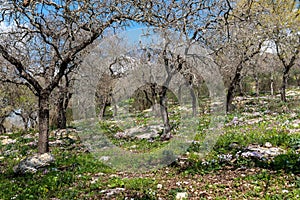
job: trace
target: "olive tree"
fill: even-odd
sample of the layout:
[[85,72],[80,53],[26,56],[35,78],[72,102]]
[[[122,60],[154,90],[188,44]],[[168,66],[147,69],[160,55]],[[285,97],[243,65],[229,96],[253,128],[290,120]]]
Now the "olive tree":
[[250,5],[248,12],[251,17],[255,21],[257,25],[253,27],[256,31],[255,37],[258,37],[264,40],[264,44],[269,44],[273,50],[272,54],[275,55],[272,57],[278,61],[279,65],[282,69],[282,80],[280,92],[282,101],[286,101],[286,90],[289,73],[291,69],[295,64],[297,60],[300,56],[299,52],[300,50],[300,25],[299,27],[300,20],[299,13],[300,15],[299,6],[299,2],[292,0],[281,0],[275,1],[269,0],[259,1],[241,1],[240,5]]
[[[214,32],[209,45],[213,50],[213,55],[216,63],[220,68],[225,79],[225,84],[227,88],[226,101],[226,111],[232,111],[233,109],[232,102],[241,83],[243,76],[242,72],[245,67],[249,65],[249,62],[257,56],[260,52],[263,39],[257,36],[257,22],[254,17],[249,11],[251,10],[251,4],[249,1],[241,2],[232,3],[232,9],[228,12],[228,16],[222,20],[218,26],[217,31]],[[225,35],[223,29],[227,30]]]
[[130,25],[129,21],[133,21],[159,27],[173,27],[180,29],[180,25],[194,18],[197,22],[197,16],[204,16],[199,12],[213,5],[211,1],[164,1],[160,0],[150,1],[138,1],[134,0],[130,1],[121,0],[111,1],[88,1],[84,0],[68,1],[53,1],[49,0],[39,1],[25,1],[13,0],[2,4],[0,10],[0,22],[9,28],[5,31],[1,31],[0,53],[5,60],[10,63],[10,67],[14,69],[19,81],[21,81],[29,87],[35,94],[38,98],[38,110],[39,130],[38,153],[44,153],[49,151],[48,139],[49,127],[49,98],[52,92],[59,84],[62,78],[76,68],[79,64],[82,57],[91,45],[97,40],[102,38],[111,30]]

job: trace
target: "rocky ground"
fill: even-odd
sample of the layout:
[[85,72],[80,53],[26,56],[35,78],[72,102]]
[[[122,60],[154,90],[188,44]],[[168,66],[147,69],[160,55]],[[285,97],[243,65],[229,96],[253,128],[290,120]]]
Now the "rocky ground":
[[[103,165],[104,160],[95,159],[92,155],[89,148],[82,143],[78,130],[72,129],[52,131],[50,135],[50,154],[36,155],[38,133],[34,132],[23,133],[23,132],[0,134],[0,199],[152,199],[299,199],[300,193],[300,105],[295,103],[299,98],[293,93],[288,97],[294,99],[291,104],[282,104],[275,99],[270,97],[255,98],[251,97],[237,97],[235,103],[238,111],[226,116],[223,132],[213,149],[204,157],[200,155],[203,136],[208,128],[209,118],[203,117],[199,124],[199,129],[187,152],[179,157],[176,161],[162,168],[143,173],[118,171]],[[146,126],[142,125],[121,130],[115,127],[114,123],[108,123],[103,126],[109,130],[108,135],[115,143],[127,150],[141,151],[162,146],[159,136],[161,129],[160,125]]]

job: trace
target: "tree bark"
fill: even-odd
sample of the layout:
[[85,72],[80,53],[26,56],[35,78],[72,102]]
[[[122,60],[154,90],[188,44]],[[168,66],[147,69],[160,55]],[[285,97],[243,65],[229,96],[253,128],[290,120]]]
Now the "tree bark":
[[38,153],[40,153],[40,154],[49,152],[49,109],[49,92],[42,92],[39,96],[39,111],[38,115],[39,119],[38,118],[39,124],[39,130],[38,149]]
[[270,86],[271,96],[274,96],[274,78],[272,72],[271,75],[271,81]]
[[194,92],[192,83],[189,84],[190,90],[190,94],[192,98],[192,107],[193,117],[196,117],[197,113],[197,98]]
[[98,116],[99,120],[102,120],[104,118],[106,109],[109,104],[108,101],[108,96],[105,96],[101,106],[100,111]]
[[70,81],[67,73],[65,76],[65,84],[64,86],[59,88],[59,95],[57,107],[58,113],[57,123],[57,127],[60,129],[66,129],[67,125],[67,119],[66,115],[69,102],[72,96],[72,94],[69,90],[70,86],[71,88],[72,86],[73,81],[71,79]]
[[182,99],[182,88],[183,84],[182,84],[180,85],[179,86],[177,95],[178,97],[178,102],[181,103]]
[[23,115],[21,111],[21,113],[17,112],[14,112],[14,114],[21,117],[24,124],[24,130],[27,131],[28,130],[28,126],[29,118],[28,114],[24,114],[23,112]]
[[286,102],[287,102],[286,95],[286,90],[288,77],[289,69],[291,68],[287,67],[284,69],[282,80],[281,91],[281,101]]
[[162,140],[166,140],[171,139],[171,133],[170,135],[171,128],[169,120],[168,112],[167,107],[166,98],[167,88],[163,86],[160,95],[159,102],[160,106],[161,114],[163,121],[164,125],[164,129],[163,133],[161,137]]
[[259,79],[257,74],[254,74],[255,84],[255,91],[257,98],[259,95]]
[[57,110],[58,114],[57,119],[57,128],[61,129],[65,129],[66,127],[66,109],[64,104],[65,100],[66,97],[65,97],[64,93],[63,93],[59,94],[59,96],[57,106]]
[[20,115],[24,124],[24,130],[27,131],[28,131],[28,127],[29,117],[27,116]]
[[66,114],[66,109],[64,109],[63,103],[62,105],[59,101],[58,108],[58,113],[57,124],[57,128],[61,129],[65,129],[67,125]]
[[232,104],[234,97],[237,85],[240,83],[241,79],[241,72],[243,68],[241,63],[239,65],[236,70],[235,75],[232,81],[231,82],[227,92],[226,101],[226,112],[229,112],[233,110],[233,106]]
[[6,130],[4,126],[3,127],[3,123],[6,117],[2,117],[4,118],[0,118],[0,134],[2,134],[6,132]]

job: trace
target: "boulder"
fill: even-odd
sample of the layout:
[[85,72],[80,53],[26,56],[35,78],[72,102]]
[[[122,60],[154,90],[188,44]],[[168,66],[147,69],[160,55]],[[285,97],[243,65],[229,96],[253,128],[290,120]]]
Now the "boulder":
[[163,126],[164,125],[151,125],[147,126],[141,126],[129,128],[122,132],[117,132],[114,136],[115,138],[120,139],[126,139],[130,138],[141,139],[145,139],[150,140],[159,137],[159,133],[162,132]]
[[54,162],[54,156],[49,153],[46,153],[42,154],[38,154],[28,157],[23,160],[17,165],[13,168],[13,169],[16,174],[35,173],[39,170],[38,169],[48,166],[50,163]]
[[250,157],[255,158],[253,157],[260,159],[264,158],[267,159],[272,159],[277,156],[281,154],[287,153],[286,152],[285,150],[278,147],[272,147],[272,144],[267,142],[265,145],[266,146],[254,145],[249,145],[246,149],[246,151],[241,154],[244,157]]
[[4,139],[1,141],[2,145],[6,145],[15,143],[17,141],[9,138],[6,139]]

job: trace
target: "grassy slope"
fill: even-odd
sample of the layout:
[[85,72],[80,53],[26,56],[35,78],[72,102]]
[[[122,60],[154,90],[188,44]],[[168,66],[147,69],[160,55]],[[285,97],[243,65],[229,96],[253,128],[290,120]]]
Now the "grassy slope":
[[[35,133],[16,133],[4,136],[17,140],[15,144],[0,145],[0,199],[116,199],[123,199],[128,196],[137,199],[174,199],[178,192],[187,192],[190,199],[300,199],[300,158],[297,151],[300,146],[300,135],[299,128],[292,123],[300,117],[300,107],[293,100],[291,104],[283,104],[272,99],[263,99],[257,100],[245,99],[236,101],[238,111],[227,116],[227,122],[231,122],[234,117],[238,117],[241,123],[224,127],[224,133],[219,139],[213,150],[203,159],[199,159],[197,153],[202,147],[196,143],[189,148],[188,160],[184,166],[174,163],[170,166],[154,171],[142,174],[134,173],[118,172],[104,165],[92,156],[80,142],[65,139],[66,145],[52,147],[51,151],[55,156],[56,162],[35,174],[22,175],[15,175],[11,169],[23,158],[35,152],[36,148],[35,143],[36,137]],[[258,160],[239,158],[229,162],[223,162],[218,159],[220,154],[234,154],[250,144],[264,144],[269,141],[273,146],[280,147],[286,150],[286,154],[278,156],[272,161],[262,162]],[[160,142],[156,141],[151,145],[146,146],[145,141],[122,141],[123,148],[128,148],[134,144],[138,150],[144,151],[146,149],[159,147]],[[202,120],[199,126],[199,131],[195,139],[201,141],[207,124]],[[108,192],[116,188],[125,188],[125,190],[120,190],[112,196],[107,196]],[[32,138],[26,139],[22,136],[30,134]],[[250,124],[251,120],[258,123]],[[252,114],[256,112],[261,114]]]

